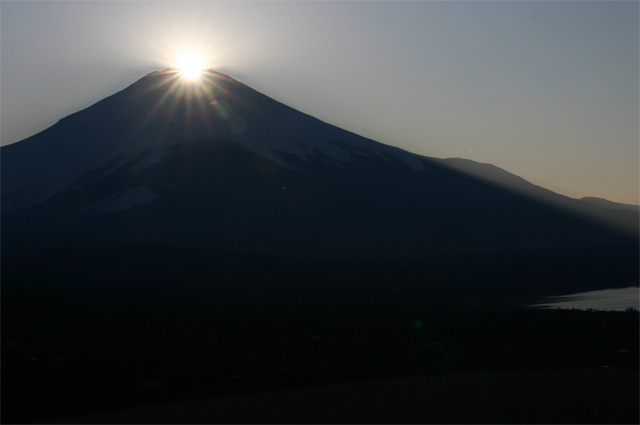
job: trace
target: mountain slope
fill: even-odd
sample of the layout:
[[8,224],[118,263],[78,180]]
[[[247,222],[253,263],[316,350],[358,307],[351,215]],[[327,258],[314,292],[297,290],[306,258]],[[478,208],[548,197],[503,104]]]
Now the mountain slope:
[[[422,270],[427,274],[439,267],[438,277],[465,268],[454,280],[477,276],[485,283],[507,272],[521,279],[532,273],[548,277],[569,266],[580,278],[597,276],[602,285],[627,285],[637,277],[638,212],[600,208],[547,191],[493,166],[423,157],[349,133],[292,109],[224,75],[209,71],[200,86],[185,84],[171,71],[151,73],[126,89],[64,119],[52,127],[24,141],[2,148],[2,256],[28,255],[65,246],[98,248],[105,247],[163,247],[172,251],[189,248],[296,258],[306,257],[422,259],[430,268]],[[623,230],[603,224],[593,217],[626,223]],[[513,184],[484,178],[492,173]]]
[[[578,215],[585,216],[631,234],[638,233],[638,215],[640,206],[616,203],[604,199],[587,197],[578,200],[564,196],[542,187],[533,184],[518,176],[512,174],[491,164],[485,164],[459,158],[449,158],[441,160],[443,164],[455,170],[497,185],[568,211]],[[628,214],[610,211],[611,210],[628,211]]]
[[11,159],[3,162],[3,208],[9,209],[27,207],[47,199],[64,188],[68,188],[80,179],[93,176],[96,172],[106,174],[130,160],[139,160],[138,169],[157,162],[167,154],[167,149],[176,144],[220,138],[234,141],[254,152],[282,164],[282,159],[276,152],[293,155],[298,159],[306,159],[317,154],[323,154],[336,163],[350,163],[352,152],[385,157],[389,160],[400,157],[415,167],[420,167],[413,156],[399,149],[377,143],[329,125],[277,102],[224,75],[211,71],[206,73],[201,84],[193,84],[182,81],[175,72],[168,70],[149,74],[122,91],[105,99],[86,109],[66,117],[50,128],[21,142],[3,148],[3,155]]

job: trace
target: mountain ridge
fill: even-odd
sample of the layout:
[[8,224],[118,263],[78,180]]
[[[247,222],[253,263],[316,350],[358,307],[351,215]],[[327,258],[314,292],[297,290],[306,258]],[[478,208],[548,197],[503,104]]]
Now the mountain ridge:
[[[322,140],[340,132],[338,139],[349,139],[348,143],[362,144],[361,140],[366,140],[366,145],[374,145],[383,152],[408,156],[409,161],[413,160],[408,152],[370,140],[330,125],[278,102],[223,74],[211,70],[206,73],[200,85],[187,83],[178,79],[176,71],[164,70],[148,74],[122,90],[82,110],[63,118],[51,127],[22,141],[1,148],[6,155],[35,156],[39,161],[32,174],[43,173],[57,160],[58,166],[46,174],[29,179],[28,174],[17,187],[4,187],[3,208],[12,207],[11,196],[13,192],[36,182],[45,187],[41,190],[48,196],[71,184],[76,175],[64,175],[69,162],[56,157],[56,144],[39,142],[43,140],[58,139],[58,145],[64,145],[64,133],[78,121],[102,130],[103,134],[88,147],[76,141],[63,147],[79,151],[85,166],[83,171],[106,166],[119,156],[130,159],[147,148],[155,149],[156,157],[172,143],[211,138],[215,131],[215,137],[231,138],[265,157],[281,162],[271,151],[283,148],[276,142],[301,130],[310,131],[305,125],[323,129],[316,137],[305,140],[301,148],[296,144],[289,143],[285,150],[303,158],[317,149],[325,150],[337,161],[348,160],[348,153],[340,147]],[[5,162],[5,173],[9,181],[19,179],[22,170],[12,170],[12,163]],[[109,118],[116,123],[120,120],[127,124],[114,129],[87,114]],[[300,124],[283,128],[279,115],[293,115],[297,118],[289,121]],[[271,113],[256,117],[255,102]],[[250,107],[242,111],[245,116],[232,117],[233,109],[242,109],[248,103]],[[246,129],[247,114],[252,116],[255,129]],[[253,131],[257,136],[247,137],[243,133]],[[194,102],[204,109],[190,109]],[[117,114],[116,107],[121,107],[126,114]],[[144,161],[152,163],[155,159],[151,156]],[[256,102],[246,99],[247,92]],[[169,109],[162,102],[172,102]],[[229,95],[229,84],[233,90],[233,96]],[[153,139],[153,146],[148,146],[149,139]],[[199,121],[190,126],[192,118]],[[214,112],[204,107],[212,105]],[[165,123],[166,127],[156,125],[160,122]],[[265,129],[265,118],[270,125]],[[219,125],[214,130],[208,125]],[[122,105],[123,96],[128,104]],[[141,116],[141,110],[147,111]]]
[[[170,246],[206,246],[217,249],[302,256],[369,257],[423,257],[439,253],[487,252],[506,253],[513,250],[573,248],[589,245],[602,250],[637,240],[637,212],[599,208],[549,191],[496,167],[463,160],[429,158],[376,142],[323,122],[276,101],[221,73],[206,72],[200,85],[187,84],[172,70],[153,72],[119,92],[59,121],[56,125],[21,142],[2,148],[3,252],[19,252],[62,243],[87,244],[156,244]],[[597,224],[593,220],[622,223],[619,227]]]

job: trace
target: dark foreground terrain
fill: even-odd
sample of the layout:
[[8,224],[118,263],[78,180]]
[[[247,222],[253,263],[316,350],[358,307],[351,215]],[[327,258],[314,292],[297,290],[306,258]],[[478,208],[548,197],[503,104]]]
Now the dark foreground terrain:
[[402,285],[387,286],[389,301],[386,305],[341,306],[337,303],[293,308],[272,303],[263,308],[246,304],[213,307],[215,295],[195,291],[184,283],[181,291],[165,292],[142,287],[65,285],[51,281],[39,286],[25,278],[25,285],[2,287],[2,422],[200,423],[205,422],[415,422],[639,423],[638,363],[639,323],[638,311],[617,312],[549,311],[447,304],[421,307],[404,303],[394,304],[393,297],[402,291]]
[[589,370],[504,371],[463,374],[428,375],[419,377],[362,382],[222,397],[213,397],[148,406],[62,419],[61,423],[337,423],[638,423],[632,412],[638,403],[632,398],[637,396],[637,373],[627,370]]
[[587,263],[589,256],[536,258],[535,266],[546,262],[554,267],[534,267],[526,253],[488,264],[485,257],[442,260],[347,260],[274,258],[196,250],[122,246],[109,249],[60,247],[27,256],[2,258],[2,422],[192,422],[467,422],[638,423],[638,380],[639,312],[542,311],[521,308],[541,296],[601,287],[608,282],[630,283],[625,274],[613,278],[609,271],[566,266]]

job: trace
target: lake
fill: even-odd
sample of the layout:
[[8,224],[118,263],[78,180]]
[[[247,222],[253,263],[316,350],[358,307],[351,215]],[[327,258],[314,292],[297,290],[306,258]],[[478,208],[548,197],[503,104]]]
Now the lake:
[[605,310],[619,311],[623,311],[629,308],[640,310],[640,288],[636,286],[622,288],[584,292],[561,296],[548,297],[540,303],[531,306],[533,307],[549,309],[551,308],[574,309],[586,310],[589,309],[607,311]]

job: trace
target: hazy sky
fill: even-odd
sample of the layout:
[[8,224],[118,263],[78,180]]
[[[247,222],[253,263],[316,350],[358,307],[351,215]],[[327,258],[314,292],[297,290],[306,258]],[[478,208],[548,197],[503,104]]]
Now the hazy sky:
[[597,196],[628,203],[639,203],[639,1],[618,1],[384,2],[96,2],[0,2],[0,109],[2,145],[15,142],[47,128],[58,120],[128,86],[148,72],[170,67],[173,55],[181,49],[198,48],[209,56],[209,65],[282,102],[322,120],[370,138],[428,156],[466,158],[497,165],[532,182],[573,197]]

